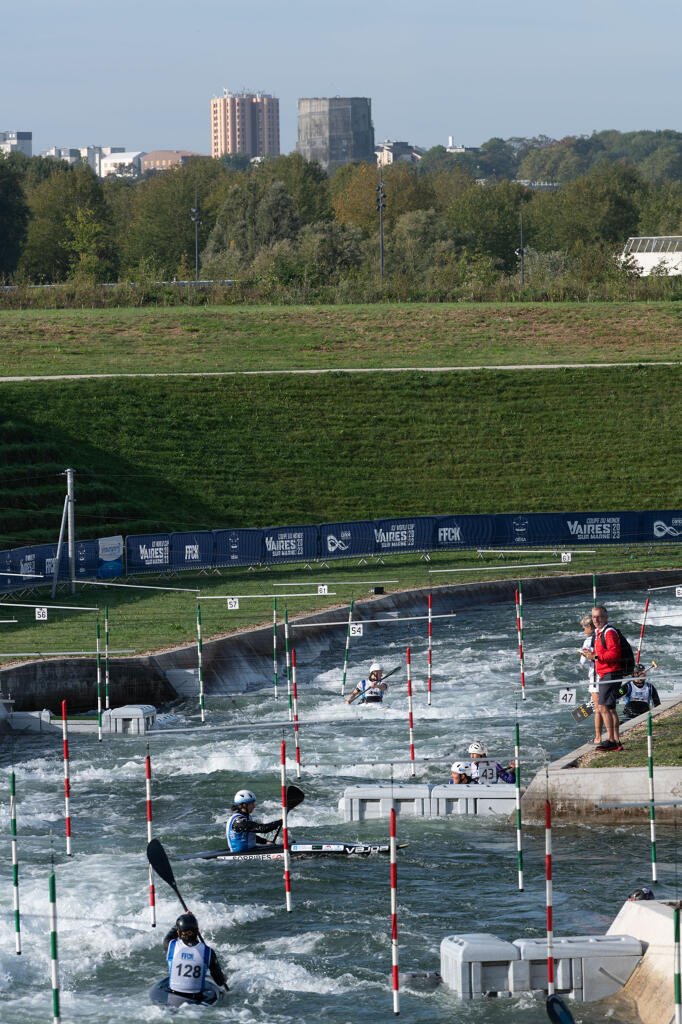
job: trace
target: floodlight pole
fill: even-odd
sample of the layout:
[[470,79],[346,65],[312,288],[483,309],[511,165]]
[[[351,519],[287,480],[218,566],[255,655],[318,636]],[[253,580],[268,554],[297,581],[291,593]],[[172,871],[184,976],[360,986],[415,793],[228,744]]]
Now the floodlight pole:
[[63,539],[66,524],[69,501],[68,493],[65,497],[58,542],[56,556],[54,560],[53,579],[51,596],[54,601],[58,579]]
[[68,511],[67,525],[68,531],[68,548],[69,568],[70,590],[73,595],[75,592],[75,542],[74,519],[74,470],[69,468],[65,471],[67,479],[67,489]]
[[193,208],[191,208],[191,219],[194,224],[195,230],[195,281],[199,281],[199,257],[198,234],[199,227],[202,222],[200,218],[200,213],[198,203],[198,186],[195,185],[195,204]]

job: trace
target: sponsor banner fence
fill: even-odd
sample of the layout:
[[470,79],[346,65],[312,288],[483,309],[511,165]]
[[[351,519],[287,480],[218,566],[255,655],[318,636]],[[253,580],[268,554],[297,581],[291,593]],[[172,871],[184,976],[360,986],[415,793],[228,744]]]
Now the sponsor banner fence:
[[[447,515],[339,522],[317,525],[131,535],[125,538],[111,537],[75,543],[75,577],[110,579],[119,576],[219,567],[311,561],[429,551],[484,548],[554,547],[572,549],[600,545],[682,543],[682,510],[638,511],[533,514]],[[23,573],[52,579],[57,547],[56,542],[0,551],[0,585],[0,592],[42,583],[39,579],[21,578]],[[68,547],[63,543],[59,579],[68,580]]]

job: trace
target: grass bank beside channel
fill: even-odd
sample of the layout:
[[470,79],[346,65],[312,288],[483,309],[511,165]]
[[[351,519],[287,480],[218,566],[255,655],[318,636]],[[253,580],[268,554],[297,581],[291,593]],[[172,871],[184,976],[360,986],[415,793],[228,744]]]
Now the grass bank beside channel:
[[515,303],[427,304],[420,303],[309,307],[250,306],[3,311],[0,315],[0,348],[4,374],[18,375],[108,373],[198,372],[432,366],[516,365],[553,363],[646,362],[682,359],[682,302],[608,303]]
[[[654,766],[670,766],[679,767],[682,763],[682,706],[678,705],[652,719],[652,739]],[[645,714],[641,722],[622,736],[623,750],[616,753],[590,754],[580,762],[582,767],[588,764],[590,768],[623,767],[646,767],[648,763],[647,742],[647,719]]]

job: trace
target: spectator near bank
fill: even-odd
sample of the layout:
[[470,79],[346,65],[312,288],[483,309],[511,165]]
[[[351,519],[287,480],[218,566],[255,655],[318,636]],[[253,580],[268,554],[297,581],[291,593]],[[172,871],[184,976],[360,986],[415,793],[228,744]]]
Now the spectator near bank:
[[595,627],[594,652],[590,652],[584,647],[583,654],[586,659],[594,662],[599,690],[598,693],[599,707],[607,733],[607,740],[599,745],[599,749],[610,750],[622,750],[619,734],[619,722],[616,707],[622,674],[622,659],[620,638],[617,630],[608,624],[608,613],[605,606],[595,606],[592,610],[592,620]]
[[580,664],[589,666],[588,677],[589,691],[593,705],[595,736],[593,744],[601,744],[602,738],[603,720],[599,706],[598,689],[596,678],[596,670],[594,662],[585,655],[585,650],[594,653],[595,628],[590,612],[581,617],[580,622],[585,634],[581,656]]

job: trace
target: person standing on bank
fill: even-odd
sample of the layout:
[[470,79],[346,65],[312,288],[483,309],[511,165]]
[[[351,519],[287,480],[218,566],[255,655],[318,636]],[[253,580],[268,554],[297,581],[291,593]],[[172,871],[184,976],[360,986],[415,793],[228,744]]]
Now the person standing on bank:
[[594,654],[594,641],[595,629],[591,614],[588,613],[581,618],[580,622],[585,634],[580,662],[581,665],[589,665],[588,679],[589,683],[589,691],[593,703],[595,736],[593,743],[600,744],[602,740],[603,721],[599,705],[595,665],[584,653],[585,649]]
[[595,606],[592,610],[592,620],[595,627],[594,652],[590,652],[587,648],[583,648],[583,655],[586,659],[595,663],[596,675],[599,689],[598,693],[599,707],[607,733],[607,740],[600,745],[600,749],[613,750],[622,750],[619,734],[619,721],[616,708],[622,675],[621,665],[622,661],[620,639],[617,631],[608,625],[608,612],[604,606]]
[[350,705],[358,696],[362,695],[361,699],[361,703],[377,703],[382,701],[385,693],[388,689],[388,683],[383,681],[384,667],[381,663],[375,662],[370,665],[369,676],[368,680],[362,680],[354,689],[345,702]]
[[[184,913],[177,918],[175,926],[166,935],[163,940],[169,968],[169,993],[188,1002],[201,1003],[207,970],[217,985],[228,991],[227,982],[214,950],[202,941],[199,934],[199,926],[196,917],[190,913]],[[183,1005],[178,999],[177,1005]]]

